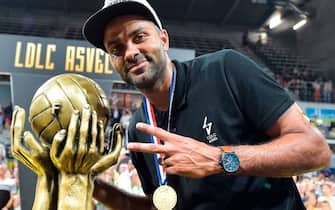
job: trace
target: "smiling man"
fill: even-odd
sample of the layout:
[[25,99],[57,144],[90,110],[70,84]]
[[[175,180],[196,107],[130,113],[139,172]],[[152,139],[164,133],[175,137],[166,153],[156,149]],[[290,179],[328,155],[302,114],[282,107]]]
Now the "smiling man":
[[108,53],[114,68],[126,82],[135,86],[144,96],[143,104],[134,114],[129,127],[129,141],[128,148],[131,152],[131,158],[138,172],[146,198],[129,195],[99,180],[95,184],[94,197],[113,209],[141,209],[216,210],[247,210],[251,209],[264,210],[295,210],[305,209],[291,176],[326,167],[330,164],[331,152],[323,136],[309,122],[303,115],[302,111],[279,85],[269,77],[250,59],[233,50],[224,50],[202,56],[186,62],[171,61],[167,53],[169,46],[168,32],[164,30],[158,17],[146,0],[106,0],[103,8],[91,16],[85,23],[83,33],[87,40]]
[[151,22],[140,16],[121,16],[113,19],[106,27],[104,38],[104,45],[107,51],[111,56],[111,61],[114,67],[120,75],[122,79],[138,88],[150,90],[155,85],[156,81],[166,77],[168,66],[168,58],[165,56],[161,57],[168,49],[168,36],[166,30],[161,30]]

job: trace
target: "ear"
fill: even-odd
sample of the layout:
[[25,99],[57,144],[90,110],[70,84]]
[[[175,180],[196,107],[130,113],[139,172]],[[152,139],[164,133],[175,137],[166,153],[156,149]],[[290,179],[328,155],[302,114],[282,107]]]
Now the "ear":
[[160,31],[160,35],[162,42],[164,50],[164,51],[168,51],[169,49],[169,37],[167,31],[164,29],[163,29]]

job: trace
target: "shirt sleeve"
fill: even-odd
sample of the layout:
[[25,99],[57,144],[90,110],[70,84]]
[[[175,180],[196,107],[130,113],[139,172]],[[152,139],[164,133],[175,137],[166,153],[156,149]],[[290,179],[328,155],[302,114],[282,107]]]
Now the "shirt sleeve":
[[233,94],[242,112],[249,121],[254,125],[256,129],[262,130],[266,130],[272,126],[278,119],[294,102],[294,101],[284,89],[272,78],[261,69],[257,64],[247,57],[235,51],[232,50],[227,52],[224,59],[224,73],[225,73]]

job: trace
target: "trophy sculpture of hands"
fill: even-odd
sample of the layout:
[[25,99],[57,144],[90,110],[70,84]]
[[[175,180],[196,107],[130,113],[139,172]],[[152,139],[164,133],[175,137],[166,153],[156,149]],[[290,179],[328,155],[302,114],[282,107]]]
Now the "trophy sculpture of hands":
[[24,124],[25,120],[25,110],[17,106],[16,106],[13,112],[13,118],[11,128],[11,136],[12,152],[13,156],[35,173],[37,174],[36,193],[35,200],[33,206],[33,210],[57,210],[57,191],[58,183],[57,172],[51,161],[49,154],[49,148],[38,141],[34,137],[29,131],[25,131],[23,135]]
[[[105,143],[104,132],[108,117],[109,107],[107,98],[101,88],[91,79],[75,74],[63,74],[52,78],[43,84],[36,92],[31,103],[29,120],[33,130],[38,137],[37,141],[30,132],[23,132],[25,117],[25,111],[21,108],[16,106],[13,115],[13,120],[11,128],[12,148],[13,155],[20,161],[38,175],[33,210],[51,209],[66,210],[74,209],[87,210],[92,210],[93,185],[95,176],[116,163],[120,153],[122,143],[123,131],[119,123],[113,126],[111,134]],[[111,151],[111,143],[115,144],[113,151],[106,154],[106,150]]]

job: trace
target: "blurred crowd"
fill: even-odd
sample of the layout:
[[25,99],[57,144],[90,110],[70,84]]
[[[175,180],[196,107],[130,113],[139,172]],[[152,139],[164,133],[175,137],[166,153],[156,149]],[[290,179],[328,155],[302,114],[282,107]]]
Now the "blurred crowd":
[[335,170],[327,169],[322,171],[310,173],[300,176],[295,177],[296,184],[302,199],[305,205],[307,210],[335,210]]
[[[137,195],[144,195],[141,185],[141,183],[137,172],[129,156],[129,152],[124,148],[122,148],[118,163],[108,169],[99,175],[98,177],[108,183],[128,193],[134,194]],[[109,210],[109,209],[97,201],[95,201],[95,206],[96,206],[95,210]],[[112,195],[111,198],[112,200]]]
[[18,168],[17,161],[15,161],[10,151],[10,130],[12,111],[13,111],[11,102],[7,105],[3,107],[0,103],[0,210],[19,210],[20,208],[19,180],[18,173]]
[[[315,72],[308,69],[303,69],[294,68],[292,69],[283,69],[278,73],[275,74],[275,78],[280,85],[287,90],[290,94],[295,100],[302,101],[324,103],[335,103],[335,97],[333,89],[333,84],[332,80],[326,80],[325,78],[318,76]],[[320,130],[327,139],[335,139],[335,123],[332,119],[325,121],[316,115],[310,119],[313,121],[313,122]]]
[[302,70],[297,68],[293,68],[293,70],[284,69],[279,73],[275,74],[275,78],[280,85],[291,93],[292,96],[297,100],[303,101],[320,102],[330,103],[334,102],[333,84],[332,80],[327,80],[324,78],[317,76],[314,71],[307,69]]
[[[131,193],[137,195],[144,195],[139,177],[137,172],[129,156],[129,151],[126,150],[126,146],[128,142],[128,135],[127,137],[128,126],[133,113],[138,107],[141,104],[142,96],[137,94],[119,93],[113,93],[111,99],[111,105],[109,126],[110,128],[116,123],[120,123],[122,126],[125,132],[123,139],[123,147],[117,164],[116,164],[99,175],[99,178],[112,185],[123,190],[128,193]],[[95,210],[107,210],[109,209],[97,201],[95,201]]]

